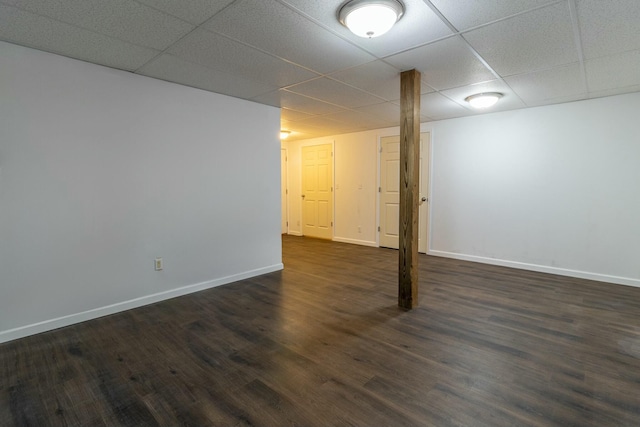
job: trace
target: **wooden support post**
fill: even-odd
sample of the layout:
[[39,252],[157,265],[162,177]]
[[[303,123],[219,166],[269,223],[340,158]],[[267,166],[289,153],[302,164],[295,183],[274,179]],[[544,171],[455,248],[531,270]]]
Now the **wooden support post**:
[[404,309],[411,309],[418,306],[418,214],[420,151],[420,97],[421,79],[420,72],[413,70],[401,72],[401,106],[400,129],[400,187],[399,232],[399,282],[398,305]]

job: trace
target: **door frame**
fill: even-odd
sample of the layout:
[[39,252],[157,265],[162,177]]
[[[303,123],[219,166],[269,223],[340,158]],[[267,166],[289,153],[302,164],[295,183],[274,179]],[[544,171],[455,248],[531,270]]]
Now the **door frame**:
[[298,188],[300,188],[301,192],[298,196],[299,197],[298,206],[298,218],[300,218],[300,235],[304,237],[303,228],[304,221],[303,214],[303,208],[301,198],[303,187],[302,154],[303,148],[304,147],[323,145],[330,144],[332,153],[331,160],[331,164],[332,168],[331,175],[333,190],[331,193],[332,205],[331,213],[333,225],[331,228],[331,240],[333,241],[335,234],[336,221],[335,214],[335,192],[336,194],[335,188],[336,184],[335,177],[335,161],[336,157],[335,150],[335,139],[328,139],[326,140],[320,140],[305,142],[303,142],[300,146],[298,155],[300,160],[300,170]]
[[[285,216],[286,224],[286,233],[282,234],[289,234],[289,228],[290,230],[289,221],[290,216],[289,213],[289,180],[288,157],[288,149],[284,147],[281,147],[281,160],[283,152],[284,152],[285,163],[283,165],[281,162],[281,180],[284,170],[284,176],[285,180],[284,185],[285,189],[285,193],[283,196],[281,193],[281,197],[284,197],[284,201],[281,200],[281,205],[284,204],[285,211],[280,214]],[[282,189],[282,182],[281,187]]]
[[[432,236],[431,221],[432,205],[433,167],[433,152],[434,130],[431,128],[420,128],[420,135],[426,133],[430,134],[429,146],[428,171],[428,202],[426,214],[426,218],[427,224],[426,229],[427,233],[426,246],[426,254],[431,253],[431,242]],[[382,138],[398,136],[400,134],[393,132],[377,134],[377,184],[378,190],[381,186],[381,164]],[[380,202],[381,196],[380,191],[376,191],[376,246],[380,248],[380,225],[381,221]]]

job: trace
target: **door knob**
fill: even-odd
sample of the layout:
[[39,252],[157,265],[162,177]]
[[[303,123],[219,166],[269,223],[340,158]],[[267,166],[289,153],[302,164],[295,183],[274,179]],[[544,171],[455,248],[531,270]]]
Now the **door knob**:
[[300,196],[304,199],[305,197],[304,193],[303,195]]
[[426,202],[428,199],[426,197],[422,197],[421,200],[422,202]]

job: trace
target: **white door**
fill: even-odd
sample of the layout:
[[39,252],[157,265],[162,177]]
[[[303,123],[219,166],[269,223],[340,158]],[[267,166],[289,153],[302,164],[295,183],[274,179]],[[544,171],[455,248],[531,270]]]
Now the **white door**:
[[419,234],[418,249],[420,253],[426,253],[428,249],[428,223],[429,201],[429,169],[430,139],[430,132],[420,134],[420,143],[421,147],[420,152],[420,173],[419,196]]
[[302,216],[303,224],[302,231],[304,236],[333,239],[333,162],[332,143],[302,147]]
[[381,138],[380,179],[380,221],[379,244],[384,247],[395,248],[399,248],[399,189],[400,185],[399,181],[400,159],[400,140],[399,136]]
[[[380,227],[379,238],[380,246],[398,249],[399,245],[399,201],[400,149],[400,136],[381,138],[380,177]],[[426,253],[427,249],[428,187],[429,172],[428,174],[430,133],[422,133],[420,137],[420,168],[419,201],[419,223],[418,242],[419,252]]]
[[288,193],[287,170],[287,149],[281,149],[281,234],[288,234]]

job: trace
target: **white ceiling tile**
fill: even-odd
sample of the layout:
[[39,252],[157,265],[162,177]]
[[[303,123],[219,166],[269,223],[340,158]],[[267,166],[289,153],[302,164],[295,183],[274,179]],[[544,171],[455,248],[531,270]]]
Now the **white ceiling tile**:
[[[314,126],[308,123],[293,123],[287,128],[294,134],[298,133],[307,134],[318,136],[326,135],[331,133],[331,131],[320,126]],[[291,136],[287,139],[291,139]]]
[[167,13],[196,25],[199,25],[234,1],[235,0],[191,0],[187,1],[183,0],[137,0],[137,1]]
[[282,107],[282,103],[281,100],[282,96],[281,94],[282,90],[278,90],[271,92],[254,97],[251,100],[258,103],[271,106]]
[[344,110],[344,108],[294,93],[284,90],[281,90],[262,95],[252,98],[255,102],[264,103],[270,105],[277,106],[310,114],[321,115],[342,111]]
[[584,55],[586,59],[590,59],[602,56],[606,56],[625,51],[640,49],[640,1],[636,0],[577,0],[576,5]]
[[399,122],[399,116],[393,121],[387,120],[358,111],[351,110],[347,110],[339,113],[334,113],[322,116],[335,121],[347,125],[352,128],[381,128],[390,126],[390,121],[392,125],[397,125]]
[[527,105],[537,105],[554,99],[575,96],[579,96],[587,92],[582,72],[582,67],[580,63],[574,63],[568,65],[531,73],[515,75],[505,78],[505,80]]
[[396,126],[399,122],[400,116],[400,106],[396,104],[389,102],[365,106],[356,108],[355,110],[360,112],[374,116],[383,120],[386,122],[395,122]]
[[194,26],[176,18],[131,0],[17,0],[16,6],[31,12],[58,20],[73,25],[134,44],[152,48],[162,50],[192,30]]
[[292,131],[287,140],[288,141],[296,141],[303,140],[320,137],[328,135],[329,134],[319,133],[323,130],[319,130],[321,131],[317,133],[305,133],[296,131]]
[[281,121],[280,129],[290,131],[287,141],[294,141],[296,140],[313,138],[327,135],[331,135],[333,131],[331,129],[303,124],[290,122],[285,120],[286,121]]
[[570,63],[578,61],[578,53],[575,44],[570,13],[567,3],[563,2],[554,5],[533,11],[468,32],[463,35],[496,72],[503,76],[525,73]]
[[640,92],[640,84],[635,86],[629,86],[622,88],[618,88],[610,89],[599,91],[594,91],[589,93],[589,98],[596,98],[610,96],[625,94],[630,93]]
[[330,77],[356,87],[387,100],[392,100],[400,98],[400,71],[394,67],[382,61],[378,60],[369,63],[335,73]]
[[380,103],[382,99],[360,90],[331,79],[323,77],[298,84],[287,88],[287,90],[303,95],[348,108],[358,107],[364,105]]
[[326,73],[372,61],[374,57],[285,6],[273,0],[240,0],[215,16],[203,25],[208,29],[259,48],[274,55],[319,72]]
[[[510,110],[525,107],[523,102],[506,83],[500,80],[493,80],[487,82],[446,90],[441,92],[442,94],[475,113],[475,114]],[[496,105],[487,110],[473,109],[465,100],[468,96],[485,92],[497,92],[503,95]]]
[[522,12],[551,3],[554,0],[494,0],[490,1],[474,0],[431,0],[431,2],[444,16],[453,25],[460,31],[501,19]]
[[328,116],[324,115],[322,116],[315,116],[295,122],[291,125],[298,127],[297,126],[303,127],[307,126],[311,126],[325,128],[345,128],[350,127],[343,122],[334,120]]
[[425,94],[435,92],[435,89],[434,89],[425,82],[424,79],[421,79],[421,94]]
[[293,121],[305,119],[311,117],[311,114],[285,108],[281,108],[281,119],[293,122]]
[[[420,117],[420,121],[422,122],[429,121],[434,120],[432,119],[426,115],[425,110],[424,110],[421,105]],[[400,110],[400,100],[397,100],[390,103],[396,105],[398,109],[399,112]],[[361,107],[357,109],[355,110],[359,110],[366,107]],[[424,95],[425,94],[421,95],[421,100]],[[397,125],[398,123],[399,125],[399,119],[398,121]],[[431,93],[434,94],[434,92]]]
[[338,21],[337,14],[340,7],[345,1],[340,0],[328,1],[306,0],[282,0],[289,4],[341,36],[360,46],[378,57],[383,57],[451,35],[453,33],[422,0],[403,0],[405,7],[405,14],[388,33],[381,37],[369,39],[357,36],[352,33]]
[[240,78],[234,75],[213,70],[200,65],[187,62],[168,54],[163,54],[144,66],[137,73],[143,75],[223,94],[246,99],[278,89],[277,88],[247,79]]
[[137,69],[157,55],[158,51],[134,45],[41,16],[12,7],[0,5],[0,39],[26,46],[110,67],[131,71]]
[[421,115],[423,115],[437,120],[457,117],[461,117],[467,115],[472,115],[471,111],[461,106],[455,102],[438,93],[432,93],[421,96]]
[[[380,60],[378,60],[331,74],[330,77],[380,97],[389,101],[395,100],[400,98],[400,70]],[[433,89],[423,82],[422,84],[421,93],[426,93],[433,92]]]
[[422,80],[431,87],[439,90],[471,84],[494,79],[495,77],[474,55],[463,40],[458,36],[443,40],[389,57],[385,60],[399,69],[404,70],[415,68],[422,73]]
[[307,70],[217,34],[211,33],[205,30],[199,29],[186,36],[166,51],[185,60],[227,73],[236,75],[266,84],[280,87],[303,81],[318,76]]
[[296,132],[307,133],[311,133],[317,136],[340,134],[347,133],[364,129],[361,127],[347,125],[333,121],[329,119],[319,116],[311,119],[296,122],[291,124],[291,129]]
[[544,101],[527,103],[529,107],[533,107],[540,106],[557,104],[573,102],[588,99],[587,93],[582,93],[584,94],[579,94],[559,97],[555,98],[547,99]]
[[[421,105],[420,118],[421,123],[422,122],[430,121],[435,120],[427,116],[425,109],[423,105]],[[400,109],[400,104],[401,104],[400,100],[396,100],[398,101],[393,101],[392,104],[398,105],[398,109]],[[424,93],[421,97],[421,104],[424,100]],[[432,93],[432,95],[434,94],[436,93]]]
[[603,57],[586,61],[585,65],[589,90],[591,92],[608,90],[630,86],[640,85],[640,49],[611,56]]

